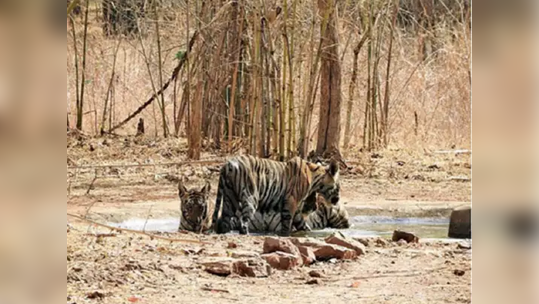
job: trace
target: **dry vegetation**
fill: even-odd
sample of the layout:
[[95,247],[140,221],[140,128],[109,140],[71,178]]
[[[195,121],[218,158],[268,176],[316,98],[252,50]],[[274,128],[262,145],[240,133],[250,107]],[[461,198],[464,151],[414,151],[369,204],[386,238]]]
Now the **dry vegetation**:
[[[118,0],[114,3],[141,3],[145,9],[136,8],[120,17],[103,11],[103,0],[81,0],[81,10],[68,21],[67,50],[67,212],[101,222],[118,222],[132,218],[164,218],[178,215],[177,180],[182,177],[190,186],[211,180],[211,200],[215,197],[218,169],[229,155],[250,153],[279,159],[313,150],[318,146],[320,122],[341,117],[337,135],[347,167],[342,169],[342,201],[347,207],[367,207],[374,215],[409,216],[400,206],[414,207],[414,216],[440,216],[438,207],[446,209],[471,200],[471,154],[440,150],[469,149],[471,145],[470,10],[467,0],[337,0],[333,12],[324,5],[333,1],[279,0],[197,1],[175,0]],[[276,271],[266,278],[220,277],[205,272],[200,261],[249,252],[261,253],[262,236],[172,234],[164,236],[209,241],[212,245],[196,246],[94,227],[70,217],[67,235],[67,303],[209,303],[218,302],[303,303],[346,302],[391,303],[434,302],[471,303],[471,250],[453,244],[431,243],[406,244],[383,241],[371,244],[360,260],[323,262],[287,271]],[[339,113],[320,113],[322,95],[341,102]],[[145,121],[145,134],[137,136],[139,117]],[[322,78],[340,73],[342,78],[329,84]],[[310,270],[323,274],[312,286]],[[326,49],[336,49],[338,59],[325,53]],[[334,21],[335,33],[323,29]],[[330,69],[321,67],[325,63],[336,64]],[[327,43],[336,38],[339,44]]]
[[[68,119],[72,127],[76,126],[76,101],[84,81],[83,132],[99,135],[101,128],[106,132],[125,119],[162,87],[187,52],[190,39],[198,32],[191,55],[169,88],[139,115],[145,120],[147,134],[162,136],[164,132],[183,136],[190,135],[188,124],[201,109],[203,138],[218,146],[229,139],[229,121],[233,121],[232,138],[254,152],[253,142],[263,138],[268,142],[265,153],[294,154],[299,143],[306,103],[314,102],[311,127],[306,133],[310,140],[310,151],[316,143],[320,88],[319,65],[317,58],[324,15],[320,15],[316,1],[256,1],[214,2],[210,5],[202,2],[170,1],[158,2],[155,8],[147,0],[145,14],[135,18],[142,31],[125,36],[104,34],[100,1],[89,1],[88,28],[84,27],[84,10],[68,27],[67,85]],[[396,148],[468,148],[470,144],[470,46],[469,9],[464,1],[436,1],[435,8],[430,1],[401,1],[397,8],[394,1],[339,1],[337,7],[338,50],[342,69],[341,144],[344,144],[346,124],[350,121],[348,150],[357,150],[368,144],[363,140],[372,126],[382,136],[383,122],[387,121],[388,146]],[[137,118],[114,132],[120,134],[135,134]],[[357,79],[354,79],[354,51],[357,51]],[[379,138],[373,148],[385,146]],[[236,104],[234,113],[228,109],[228,104]],[[281,140],[285,141],[284,153],[280,152]],[[383,116],[382,106],[387,108],[387,120]],[[350,118],[346,113],[350,103]],[[366,118],[376,124],[365,123]],[[84,40],[87,50],[84,57]]]

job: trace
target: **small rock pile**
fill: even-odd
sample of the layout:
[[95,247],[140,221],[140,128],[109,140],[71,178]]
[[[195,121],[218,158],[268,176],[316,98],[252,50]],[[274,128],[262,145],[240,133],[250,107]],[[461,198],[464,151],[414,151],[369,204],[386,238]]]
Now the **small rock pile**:
[[365,254],[365,246],[358,241],[346,237],[340,233],[336,233],[323,240],[308,238],[287,238],[267,237],[264,241],[262,254],[253,253],[252,255],[232,255],[232,258],[203,262],[204,269],[209,273],[221,276],[228,276],[232,274],[249,277],[266,277],[271,275],[272,269],[283,270],[290,270],[298,267],[310,265],[318,261],[322,262],[335,259],[340,260],[350,260],[355,259],[359,256]]

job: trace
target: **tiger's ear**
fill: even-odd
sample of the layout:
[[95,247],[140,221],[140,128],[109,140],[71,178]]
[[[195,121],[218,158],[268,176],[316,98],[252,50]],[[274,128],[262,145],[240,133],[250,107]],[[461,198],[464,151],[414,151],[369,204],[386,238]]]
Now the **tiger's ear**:
[[211,186],[209,181],[206,181],[205,185],[202,187],[200,191],[206,196],[208,196],[211,189]]
[[332,159],[329,166],[328,171],[330,174],[330,175],[334,177],[338,175],[339,171],[339,167],[338,163],[334,160]]
[[179,184],[178,182],[178,186],[179,196],[180,198],[186,195],[187,194],[187,190],[183,184],[182,180],[180,178]]

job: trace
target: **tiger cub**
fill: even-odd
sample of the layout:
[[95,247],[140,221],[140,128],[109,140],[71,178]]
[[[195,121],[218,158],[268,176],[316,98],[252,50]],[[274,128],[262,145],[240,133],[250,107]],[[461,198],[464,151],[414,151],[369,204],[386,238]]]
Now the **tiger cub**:
[[343,204],[340,202],[334,205],[330,205],[326,203],[322,196],[318,196],[316,203],[316,210],[308,214],[305,220],[306,225],[313,230],[319,230],[327,228],[342,229],[347,229],[351,227],[350,218],[348,213]]
[[188,190],[183,184],[181,180],[178,185],[179,196],[181,201],[181,207],[180,209],[181,213],[179,229],[189,231],[200,233],[200,232],[209,230],[211,227],[210,206],[208,198],[211,187],[207,180],[205,184],[200,190],[195,188]]
[[[348,229],[351,225],[349,215],[343,204],[339,202],[335,205],[330,204],[320,195],[316,195],[308,198],[304,201],[304,207],[301,213],[297,213],[296,216],[300,216],[304,218],[304,227],[298,227],[298,218],[294,219],[294,230],[321,230],[326,228],[343,229]],[[273,212],[263,213],[256,211],[248,227],[250,232],[261,233],[278,233],[281,229],[281,223],[280,219],[281,215],[279,212]],[[235,230],[239,229],[240,222],[238,218],[234,217],[232,221]]]
[[214,230],[218,233],[225,233],[239,226],[240,234],[247,234],[251,225],[251,221],[257,222],[256,214],[266,222],[278,221],[280,225],[278,235],[289,236],[294,225],[297,229],[304,229],[305,225],[302,215],[304,200],[317,193],[321,195],[329,202],[334,205],[338,203],[340,190],[339,183],[339,168],[336,162],[332,161],[329,166],[325,166],[308,162],[298,157],[293,158],[286,162],[281,162],[249,156],[237,156],[228,160],[221,169],[213,220]]

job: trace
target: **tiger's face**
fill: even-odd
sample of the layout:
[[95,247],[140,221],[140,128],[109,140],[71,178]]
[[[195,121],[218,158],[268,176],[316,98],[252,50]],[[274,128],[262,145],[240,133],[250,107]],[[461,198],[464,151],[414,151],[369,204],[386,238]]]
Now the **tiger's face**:
[[321,179],[321,183],[317,192],[322,195],[325,200],[333,205],[339,204],[340,196],[339,169],[339,166],[336,161],[332,160],[329,166],[322,168],[326,171]]
[[188,190],[180,180],[178,188],[181,204],[182,220],[186,220],[190,224],[195,227],[200,227],[208,216],[208,199],[211,186],[208,180],[206,183],[200,190],[195,188]]

